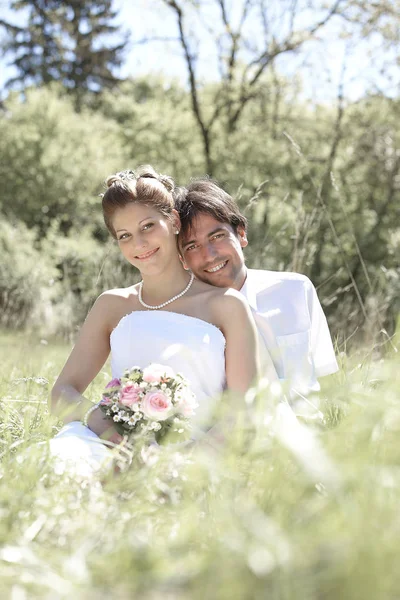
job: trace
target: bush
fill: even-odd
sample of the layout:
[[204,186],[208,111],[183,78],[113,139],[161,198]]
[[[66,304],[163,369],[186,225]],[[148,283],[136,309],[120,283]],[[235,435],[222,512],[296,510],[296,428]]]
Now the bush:
[[103,243],[93,239],[88,230],[78,233],[74,231],[69,237],[63,237],[58,234],[56,225],[42,242],[42,251],[54,267],[56,274],[52,300],[51,313],[47,315],[47,327],[50,332],[55,333],[70,334],[81,325],[97,296],[106,290],[118,287],[126,287],[134,283],[138,278],[132,267],[121,255],[115,244],[111,241]]
[[101,223],[101,213],[97,209],[99,202],[98,195],[101,190],[101,184],[108,174],[127,167],[127,158],[120,140],[117,124],[89,111],[75,114],[72,99],[64,96],[57,85],[38,89],[26,89],[23,103],[18,95],[11,94],[6,102],[6,112],[0,116],[0,177],[2,184],[1,211],[9,218],[16,218],[26,223],[28,227],[36,226],[40,234],[44,234],[56,218],[64,235],[73,225],[90,226],[95,230]]
[[51,266],[46,259],[35,247],[35,231],[30,230],[21,222],[12,223],[2,220],[0,224],[0,251],[1,255],[0,268],[0,324],[4,327],[21,327],[31,322],[35,312],[46,304],[46,295],[45,291],[51,284],[54,274]]

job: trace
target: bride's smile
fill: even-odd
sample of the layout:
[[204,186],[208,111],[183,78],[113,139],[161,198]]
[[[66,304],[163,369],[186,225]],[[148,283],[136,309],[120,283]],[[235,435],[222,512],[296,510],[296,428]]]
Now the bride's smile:
[[134,258],[136,258],[139,260],[146,260],[152,257],[159,249],[160,248],[155,248],[157,249],[152,250],[141,255],[138,255]]

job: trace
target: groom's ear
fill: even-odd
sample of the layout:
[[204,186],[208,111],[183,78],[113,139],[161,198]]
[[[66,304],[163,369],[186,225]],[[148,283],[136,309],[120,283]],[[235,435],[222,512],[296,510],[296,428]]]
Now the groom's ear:
[[247,235],[245,229],[242,227],[238,227],[237,230],[237,236],[239,240],[240,244],[242,248],[246,247],[248,244]]

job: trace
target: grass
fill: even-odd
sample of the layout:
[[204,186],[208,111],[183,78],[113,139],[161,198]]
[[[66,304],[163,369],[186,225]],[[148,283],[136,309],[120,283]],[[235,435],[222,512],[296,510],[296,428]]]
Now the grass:
[[[400,405],[397,378],[400,362],[395,353],[382,361],[345,365],[341,373],[325,380],[319,403],[324,420],[297,429],[284,421],[265,419],[265,405],[275,406],[276,401],[264,391],[248,410],[257,425],[237,427],[221,453],[199,448],[183,452],[170,447],[149,458],[144,466],[135,467],[102,483],[55,473],[41,443],[54,434],[58,425],[47,412],[47,393],[70,349],[57,341],[32,339],[21,333],[0,335],[1,358],[0,365],[0,597],[18,600],[37,598],[180,600],[186,599],[333,600],[394,600],[400,598],[400,577],[398,567],[400,528]],[[107,376],[102,372],[91,387],[88,395],[96,398]]]

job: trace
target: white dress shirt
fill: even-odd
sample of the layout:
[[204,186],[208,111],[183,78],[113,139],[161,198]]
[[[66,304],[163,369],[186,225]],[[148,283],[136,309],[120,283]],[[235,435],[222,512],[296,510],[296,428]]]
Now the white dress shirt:
[[241,291],[251,306],[259,334],[261,349],[261,363],[265,364],[266,349],[272,360],[279,379],[289,381],[291,390],[303,394],[320,389],[317,378],[336,372],[338,367],[327,322],[313,285],[306,276],[296,273],[247,269],[247,276]]

